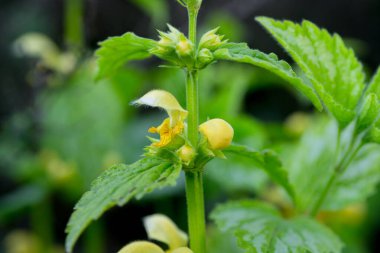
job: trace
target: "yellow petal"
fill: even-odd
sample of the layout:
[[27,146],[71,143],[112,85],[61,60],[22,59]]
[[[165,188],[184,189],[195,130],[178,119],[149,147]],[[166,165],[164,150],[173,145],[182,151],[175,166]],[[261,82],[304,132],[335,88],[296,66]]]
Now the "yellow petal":
[[172,127],[179,121],[183,121],[187,116],[188,112],[184,109],[180,105],[175,97],[170,93],[166,91],[162,90],[152,90],[146,94],[142,97],[132,103],[136,105],[145,105],[153,107],[158,107],[163,109],[167,112],[170,117],[170,122]]
[[193,251],[186,247],[180,247],[182,248],[178,248],[171,252],[172,253],[193,253]]
[[234,133],[233,129],[229,123],[221,119],[211,119],[204,123],[199,126],[199,131],[206,137],[211,148],[212,149],[216,150],[221,149],[228,147],[231,143],[233,138]]
[[144,241],[137,241],[124,246],[120,251],[119,249],[118,253],[164,253],[164,252],[161,248],[154,244],[150,242]]
[[174,249],[186,246],[188,241],[188,238],[186,234],[178,228],[172,220],[166,216],[161,214],[154,214],[156,215],[147,216],[144,220],[144,225],[147,232],[149,238],[160,241],[166,243],[169,247],[169,249]]

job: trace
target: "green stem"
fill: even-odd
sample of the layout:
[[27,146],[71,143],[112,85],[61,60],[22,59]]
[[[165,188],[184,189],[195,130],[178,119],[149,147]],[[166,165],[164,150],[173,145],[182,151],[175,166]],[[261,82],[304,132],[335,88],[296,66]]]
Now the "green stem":
[[[190,248],[197,253],[205,253],[205,242],[206,238],[204,201],[203,184],[203,172],[198,168],[192,168],[191,170],[186,172],[186,193],[188,217],[188,223],[190,242]],[[193,148],[196,149],[198,144],[199,107],[198,88],[198,71],[187,69],[186,78],[186,98],[188,114],[187,127],[187,136]],[[195,8],[192,6],[188,6],[189,26],[189,38],[196,46],[196,38],[197,18],[199,7]]]
[[191,145],[195,148],[197,147],[198,139],[199,110],[198,91],[198,76],[197,71],[188,71],[186,79],[186,95],[187,109],[189,113],[187,122],[188,126],[187,136],[190,141]]
[[84,39],[83,36],[83,11],[84,0],[65,0],[64,13],[65,20],[64,21],[64,33],[65,41],[66,45],[75,49],[80,50],[83,46]]
[[[202,171],[197,168],[193,168],[193,171],[186,172],[186,191],[188,215],[188,222],[190,241],[190,246],[193,251],[199,253],[205,253],[205,217],[204,204]],[[196,148],[198,143],[198,129],[199,113],[198,90],[198,84],[197,71],[187,71],[187,80],[186,91],[187,99],[188,121],[187,135],[190,142],[193,147]]]
[[51,208],[52,206],[50,196],[46,196],[41,202],[36,204],[32,209],[31,216],[31,224],[33,231],[38,237],[42,241],[43,247],[41,250],[42,253],[47,253],[52,249],[54,240],[53,227],[53,212]]
[[189,170],[186,174],[186,190],[188,218],[188,223],[190,242],[190,247],[193,252],[200,253],[205,253],[205,239],[206,241],[205,224],[204,199],[203,194],[203,186],[202,171],[198,171],[194,172]]

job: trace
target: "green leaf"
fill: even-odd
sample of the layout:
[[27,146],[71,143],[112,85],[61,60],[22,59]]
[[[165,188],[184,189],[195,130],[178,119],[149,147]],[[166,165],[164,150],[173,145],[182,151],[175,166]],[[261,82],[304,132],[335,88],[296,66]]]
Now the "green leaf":
[[84,230],[92,221],[97,219],[108,209],[116,205],[121,206],[125,204],[134,197],[138,199],[142,198],[144,194],[148,193],[157,188],[161,188],[170,185],[174,185],[181,171],[181,164],[173,164],[171,161],[158,158],[146,157],[130,165],[117,165],[107,170],[99,177],[94,181],[90,191],[84,194],[75,207],[75,210],[70,218],[66,231],[68,234],[66,240],[66,251],[71,252],[75,243],[80,235]]
[[267,70],[277,75],[287,81],[310,100],[318,110],[322,110],[323,108],[319,99],[313,89],[302,81],[302,79],[298,77],[289,64],[282,60],[279,60],[275,54],[266,54],[258,50],[253,50],[248,47],[246,43],[228,43],[214,52],[214,56],[216,60],[226,60],[250,64]]
[[318,199],[321,193],[321,189],[325,187],[329,178],[333,172],[333,168],[335,160],[337,133],[337,127],[333,120],[328,120],[326,116],[322,118],[314,119],[310,125],[312,126],[308,130],[302,137],[300,141],[283,149],[281,156],[289,175],[289,179],[294,188],[297,199],[297,208],[300,213],[308,213]]
[[155,47],[157,42],[153,40],[144,38],[137,36],[133,33],[128,32],[121,36],[112,37],[100,43],[100,48],[96,51],[97,61],[99,69],[97,79],[111,76],[121,67],[129,61],[134,60],[141,60],[147,58],[151,56],[149,50]]
[[376,97],[380,97],[380,66],[377,70],[370,83],[367,90],[367,93],[374,93],[378,96]]
[[355,117],[355,110],[364,89],[364,76],[361,63],[357,59],[353,51],[345,46],[340,36],[336,34],[331,35],[325,30],[320,28],[308,21],[303,21],[301,25],[288,21],[281,22],[265,17],[256,18],[274,37],[288,52],[310,80],[318,94],[328,109],[339,122],[341,128],[345,127]]
[[342,247],[342,243],[336,235],[326,227],[314,220],[304,217],[298,217],[287,219],[283,218],[280,212],[273,207],[262,202],[246,200],[242,201],[231,202],[219,206],[212,212],[211,217],[222,231],[233,232],[238,241],[239,246],[245,249],[247,253],[306,253],[310,252],[327,253],[339,253]]
[[232,154],[237,155],[248,158],[254,163],[254,165],[263,170],[267,173],[272,180],[282,186],[286,190],[290,197],[292,197],[293,201],[296,202],[296,197],[292,185],[289,183],[287,171],[282,168],[282,165],[279,159],[275,153],[269,150],[265,150],[261,152],[249,149],[248,147],[236,145],[232,145],[222,151],[227,155]]

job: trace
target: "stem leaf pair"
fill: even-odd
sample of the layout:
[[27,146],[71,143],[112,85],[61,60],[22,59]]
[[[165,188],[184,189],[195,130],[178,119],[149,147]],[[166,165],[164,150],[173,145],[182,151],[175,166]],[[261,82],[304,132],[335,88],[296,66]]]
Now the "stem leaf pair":
[[120,206],[124,205],[134,197],[138,199],[142,198],[145,194],[150,192],[155,189],[165,187],[170,185],[174,185],[180,173],[182,166],[171,161],[160,158],[152,157],[146,157],[130,165],[123,165],[125,164],[116,165],[107,170],[99,177],[94,181],[90,190],[84,194],[75,207],[75,210],[70,218],[66,231],[68,235],[66,239],[66,251],[71,252],[75,243],[83,231],[92,221],[97,219],[107,210],[116,205]]
[[[336,143],[332,140],[336,139],[337,127],[334,121],[330,120],[325,117],[313,120],[311,128],[307,131],[299,142],[292,146],[287,147],[282,155],[285,166],[288,170],[290,182],[294,187],[297,197],[298,202],[297,208],[300,213],[309,213],[318,200],[322,189],[326,188],[326,184],[333,173],[336,165],[342,157],[336,161]],[[352,205],[365,201],[369,196],[373,194],[380,179],[380,159],[379,152],[380,148],[377,145],[371,144],[366,145],[357,153],[350,152],[352,158],[350,163],[345,165],[342,169],[342,173],[339,173],[320,209],[321,211],[334,210],[336,211],[345,209]],[[341,147],[348,148],[352,137],[353,127],[350,127],[342,133]]]

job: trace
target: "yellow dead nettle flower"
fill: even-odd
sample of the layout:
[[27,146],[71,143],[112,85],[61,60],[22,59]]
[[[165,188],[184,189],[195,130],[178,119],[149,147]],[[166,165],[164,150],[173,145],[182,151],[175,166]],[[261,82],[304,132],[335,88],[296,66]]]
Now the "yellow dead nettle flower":
[[224,120],[220,119],[212,119],[207,121],[199,126],[199,131],[206,137],[211,148],[212,149],[217,150],[222,149],[228,147],[231,143],[233,138],[234,132],[234,131],[230,124]]
[[133,104],[138,105],[145,105],[153,107],[158,107],[163,109],[169,114],[169,118],[165,119],[161,125],[157,127],[151,127],[148,131],[151,133],[158,133],[160,136],[160,140],[152,145],[159,147],[163,147],[169,144],[174,138],[176,136],[182,133],[184,129],[184,121],[187,116],[188,112],[182,108],[174,96],[170,93],[166,91],[162,90],[152,90],[139,99],[133,102]]
[[[147,216],[144,220],[144,225],[148,235],[149,239],[156,240],[167,244],[169,248],[166,253],[193,253],[190,249],[186,247],[188,242],[188,238],[186,234],[178,228],[172,220],[166,216],[161,214],[153,214],[155,215]],[[161,248],[154,244],[150,242],[144,241],[138,241],[129,244],[122,248],[118,253],[165,253]]]

